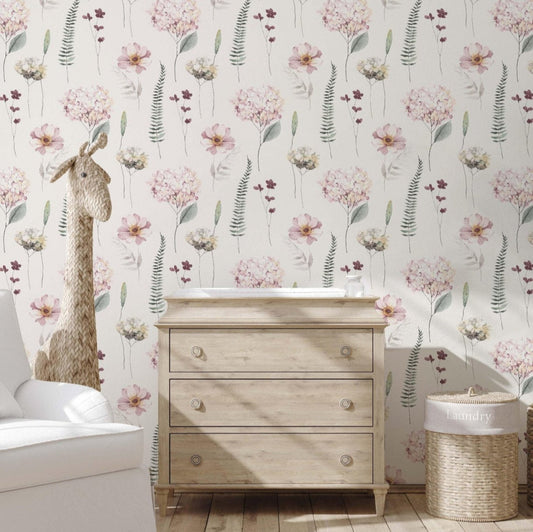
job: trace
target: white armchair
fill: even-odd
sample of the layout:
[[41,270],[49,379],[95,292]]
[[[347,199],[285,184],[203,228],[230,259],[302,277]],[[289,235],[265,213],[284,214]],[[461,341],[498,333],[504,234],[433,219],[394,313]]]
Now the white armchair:
[[113,422],[112,409],[103,395],[94,389],[72,384],[39,381],[30,378],[32,373],[26,357],[11,292],[0,289],[0,529],[4,532],[95,532],[155,532],[155,522],[148,473],[142,464],[143,454],[143,428]]

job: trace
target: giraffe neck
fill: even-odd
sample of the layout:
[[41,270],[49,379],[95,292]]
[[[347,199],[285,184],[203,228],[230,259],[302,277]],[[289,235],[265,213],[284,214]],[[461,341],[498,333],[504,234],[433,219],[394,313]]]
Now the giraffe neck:
[[67,199],[68,208],[67,221],[67,236],[66,257],[64,275],[64,290],[61,305],[61,313],[60,322],[73,323],[72,319],[80,325],[83,319],[85,327],[91,324],[87,320],[94,322],[93,260],[93,218],[83,213],[81,207],[76,204],[76,200],[69,191]]

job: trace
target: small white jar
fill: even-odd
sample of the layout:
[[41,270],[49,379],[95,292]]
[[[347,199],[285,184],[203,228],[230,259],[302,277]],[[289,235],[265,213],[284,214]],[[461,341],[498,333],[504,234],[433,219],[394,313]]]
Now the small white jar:
[[346,281],[344,286],[345,292],[345,297],[359,297],[364,296],[364,285],[361,280],[363,275],[357,274],[347,274],[346,277]]

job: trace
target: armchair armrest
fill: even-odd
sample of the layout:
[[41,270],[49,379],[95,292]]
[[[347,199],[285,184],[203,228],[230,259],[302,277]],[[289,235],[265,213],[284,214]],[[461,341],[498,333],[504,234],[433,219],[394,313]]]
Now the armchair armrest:
[[52,382],[30,379],[21,384],[15,393],[15,398],[22,409],[25,418],[36,419],[42,419],[58,421],[67,421],[77,423],[105,423],[114,421],[111,405],[102,393],[89,387],[68,383]]

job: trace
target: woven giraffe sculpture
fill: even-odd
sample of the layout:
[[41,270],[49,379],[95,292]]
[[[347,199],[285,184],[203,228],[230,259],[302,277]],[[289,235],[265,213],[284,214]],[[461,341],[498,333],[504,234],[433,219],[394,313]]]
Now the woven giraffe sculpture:
[[35,363],[35,377],[40,380],[67,382],[85,385],[100,390],[100,385],[95,317],[93,277],[93,220],[107,221],[111,214],[111,201],[108,186],[111,177],[91,158],[97,149],[105,148],[108,136],[102,133],[91,147],[86,143],[80,147],[79,154],[62,163],[49,181],[54,182],[68,171],[67,196],[67,243],[63,295],[61,303],[61,312],[55,330],[39,351]]

